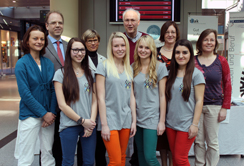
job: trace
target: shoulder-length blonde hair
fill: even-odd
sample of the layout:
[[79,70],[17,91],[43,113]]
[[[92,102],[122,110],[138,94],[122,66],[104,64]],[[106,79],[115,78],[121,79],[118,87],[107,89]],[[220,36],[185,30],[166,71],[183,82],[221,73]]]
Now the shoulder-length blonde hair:
[[149,77],[149,80],[153,82],[153,87],[156,87],[157,81],[157,77],[156,66],[158,62],[157,61],[157,51],[155,43],[152,37],[148,35],[143,35],[145,36],[140,37],[138,41],[137,42],[134,53],[134,59],[133,68],[134,78],[138,75],[141,69],[141,63],[140,58],[138,54],[138,48],[140,44],[141,41],[144,41],[148,46],[151,51],[150,62],[147,73]]
[[123,58],[124,67],[124,71],[126,75],[128,80],[132,80],[133,76],[131,67],[130,66],[130,50],[129,43],[127,38],[123,33],[119,32],[113,32],[110,37],[108,42],[107,51],[107,60],[103,61],[104,67],[107,62],[107,75],[109,76],[111,72],[113,76],[119,78],[119,74],[115,65],[113,51],[112,52],[113,39],[116,38],[122,38],[125,42],[126,48],[126,52],[124,57]]

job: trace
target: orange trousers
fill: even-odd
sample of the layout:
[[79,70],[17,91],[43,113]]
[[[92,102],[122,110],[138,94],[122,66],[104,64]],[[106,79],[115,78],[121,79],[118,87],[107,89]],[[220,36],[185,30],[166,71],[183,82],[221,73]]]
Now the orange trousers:
[[110,131],[110,141],[106,141],[103,139],[108,155],[109,159],[109,163],[108,166],[125,166],[126,158],[126,151],[130,135],[130,129],[122,129],[120,130],[114,130]]

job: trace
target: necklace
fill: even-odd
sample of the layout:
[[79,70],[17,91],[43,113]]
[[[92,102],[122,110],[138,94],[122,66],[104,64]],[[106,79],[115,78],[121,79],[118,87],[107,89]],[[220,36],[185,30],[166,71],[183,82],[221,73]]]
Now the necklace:
[[173,49],[170,50],[163,47],[162,47],[165,51],[170,52],[174,51],[173,50]]
[[79,71],[75,71],[74,69],[75,74],[78,75],[79,75],[80,72]]

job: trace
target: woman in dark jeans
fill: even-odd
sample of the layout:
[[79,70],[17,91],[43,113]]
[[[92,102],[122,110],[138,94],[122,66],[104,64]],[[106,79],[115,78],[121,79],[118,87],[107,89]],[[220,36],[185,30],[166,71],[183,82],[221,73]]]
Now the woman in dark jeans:
[[[96,69],[98,64],[99,63],[105,60],[106,58],[97,52],[100,42],[100,36],[96,30],[88,29],[83,33],[82,38],[82,39],[85,43],[87,50],[89,65],[90,69],[95,72]],[[101,136],[101,131],[97,131],[97,140],[96,144],[95,161],[96,165],[102,166],[106,166],[107,164],[105,155],[106,153],[106,149]],[[77,162],[78,166],[82,166],[83,160],[82,162],[82,157],[77,157]],[[82,154],[80,143],[80,139],[79,139],[77,151],[78,151]],[[99,112],[97,116],[98,118],[99,116]]]

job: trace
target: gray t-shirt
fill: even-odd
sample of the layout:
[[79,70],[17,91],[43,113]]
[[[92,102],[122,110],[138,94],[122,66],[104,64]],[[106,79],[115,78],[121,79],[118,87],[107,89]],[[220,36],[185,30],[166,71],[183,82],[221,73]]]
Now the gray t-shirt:
[[[130,106],[131,84],[131,80],[128,80],[126,75],[125,72],[118,74],[120,78],[114,77],[111,72],[108,77],[107,72],[107,71],[106,67],[107,63],[106,61],[98,64],[97,69],[95,73],[97,76],[97,74],[101,75],[105,77],[105,97],[106,111],[107,123],[110,130],[120,130],[124,128],[129,128],[131,127],[132,119]],[[99,119],[97,129],[97,130],[101,131],[101,126],[100,117]]]
[[166,76],[168,76],[167,67],[166,69],[165,63],[158,62],[156,71],[157,73],[157,77],[158,81],[157,82],[156,87],[153,87],[153,83],[149,80],[149,76],[144,74],[140,72],[134,79],[133,81],[134,85],[134,93],[136,101],[137,124],[137,126],[147,129],[157,130],[157,126],[159,121],[160,110],[159,93],[159,81],[165,77]]
[[176,77],[176,79],[173,85],[172,84],[171,92],[172,98],[168,103],[167,107],[166,122],[166,127],[172,128],[172,129],[185,132],[188,132],[193,120],[196,100],[195,102],[195,95],[194,86],[198,85],[199,84],[205,84],[205,80],[203,74],[196,68],[195,68],[192,76],[191,89],[189,100],[188,102],[184,101],[184,100],[182,96],[183,86],[183,77]]
[[[90,119],[91,115],[92,94],[92,87],[89,87],[88,81],[87,80],[84,73],[84,75],[83,76],[76,78],[78,79],[79,89],[79,100],[74,103],[75,102],[71,102],[70,107],[80,116],[85,119]],[[79,125],[74,121],[68,117],[61,111],[60,115],[60,119],[59,132],[68,127],[75,126]],[[63,83],[63,74],[61,70],[62,69],[60,69],[55,72],[55,74],[53,80],[58,82]],[[94,78],[94,73],[92,73],[92,74]],[[95,78],[94,81],[95,83]]]

